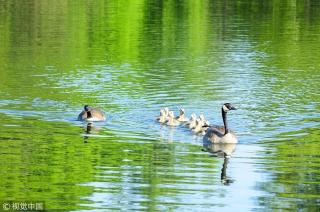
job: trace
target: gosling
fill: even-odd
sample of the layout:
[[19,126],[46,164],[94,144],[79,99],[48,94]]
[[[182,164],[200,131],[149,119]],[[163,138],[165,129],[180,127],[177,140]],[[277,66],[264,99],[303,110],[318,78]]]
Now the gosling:
[[165,123],[167,121],[167,117],[165,113],[165,111],[166,110],[162,109],[161,108],[159,117],[157,117],[157,121],[160,123]]
[[193,113],[192,112],[191,117],[188,123],[186,125],[190,128],[188,129],[193,129],[196,125],[196,115],[197,114]]
[[179,116],[176,117],[176,120],[180,122],[188,122],[189,120],[185,115],[185,110],[182,108],[180,108],[179,111],[180,112]]
[[180,122],[174,119],[174,112],[173,111],[169,111],[168,119],[166,123],[168,126],[177,126],[181,123]]

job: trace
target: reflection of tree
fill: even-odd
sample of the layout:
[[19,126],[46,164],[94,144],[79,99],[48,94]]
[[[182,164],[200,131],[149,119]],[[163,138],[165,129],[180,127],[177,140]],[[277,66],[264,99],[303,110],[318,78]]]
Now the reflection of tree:
[[319,166],[319,127],[316,127],[294,132],[284,133],[279,136],[279,140],[272,141],[273,153],[263,155],[263,163],[268,165],[262,167],[266,172],[270,174],[270,181],[262,182],[258,183],[259,189],[267,192],[267,195],[260,197],[258,202],[263,206],[273,209],[282,208],[285,201],[285,208],[299,210],[317,211],[319,207],[320,190],[319,189],[320,175],[318,174]]
[[[250,52],[262,53],[256,60],[267,67],[276,67],[282,71],[270,71],[263,68],[262,74],[266,79],[256,92],[267,97],[289,93],[295,97],[287,96],[286,101],[269,104],[272,98],[266,98],[265,110],[273,110],[279,105],[308,105],[317,101],[318,80],[314,80],[319,68],[319,38],[320,12],[318,0],[293,1],[289,0],[257,1],[189,1],[185,4],[180,1],[123,1],[0,1],[0,58],[0,91],[11,99],[18,99],[22,97],[54,100],[72,105],[86,100],[101,101],[96,94],[88,95],[88,90],[79,88],[90,84],[91,76],[95,78],[93,87],[103,85],[100,92],[118,97],[128,96],[145,97],[147,93],[165,92],[173,102],[181,94],[199,96],[215,97],[211,92],[204,92],[200,85],[209,85],[219,79],[226,80],[225,75],[221,73],[229,56],[228,51],[237,53],[243,49],[228,49],[227,44],[233,47],[233,41],[238,39],[240,43],[244,40],[252,45]],[[150,187],[133,187],[129,189],[132,193],[139,194],[152,201],[142,203],[153,211],[156,207],[158,197],[167,195],[178,196],[179,190],[172,188],[158,188],[169,180],[188,180],[184,176],[168,175],[180,167],[176,165],[199,159],[188,155],[178,162],[174,144],[137,144],[128,142],[126,137],[116,133],[104,132],[108,137],[97,142],[79,143],[79,128],[64,124],[24,119],[20,129],[16,128],[9,132],[1,132],[2,144],[5,154],[1,154],[1,186],[0,199],[19,197],[34,200],[47,199],[49,207],[63,207],[67,201],[70,209],[77,209],[81,197],[91,195],[93,189],[78,184],[97,181],[97,175],[106,176],[102,167],[108,166],[114,173],[115,178],[103,179],[116,187],[118,193],[127,198],[124,186],[139,183]],[[319,132],[315,131],[308,136],[277,143],[275,156],[266,155],[267,167],[274,169],[273,178],[261,185],[262,189],[276,196],[273,198],[268,196],[258,203],[268,207],[280,208],[281,198],[300,200],[290,202],[288,208],[316,208],[319,197],[318,151],[319,147],[317,143]],[[216,153],[223,153],[224,161],[221,172],[221,180],[230,183],[227,175],[228,155],[232,153],[232,148],[223,148],[216,145],[211,150]],[[87,134],[93,133],[93,127],[89,125],[84,129]],[[112,109],[117,108],[117,103],[112,103]],[[186,151],[197,151],[189,146]],[[294,108],[286,107],[286,113]],[[228,90],[221,86],[219,91]],[[139,138],[146,136],[134,134]],[[129,138],[138,142],[137,138]]]
[[[2,146],[0,152],[1,156],[0,161],[0,200],[17,201],[17,200],[32,201],[44,201],[47,209],[73,209],[78,208],[77,204],[81,202],[86,203],[79,198],[88,195],[92,192],[91,188],[85,187],[79,187],[79,183],[90,181],[93,175],[93,167],[89,159],[96,156],[79,141],[79,128],[65,123],[55,122],[47,122],[28,117],[19,118],[7,117],[4,123],[11,124],[18,124],[20,127],[10,128],[1,132]],[[11,154],[2,154],[5,152],[11,152]],[[68,206],[64,205],[68,200]]]

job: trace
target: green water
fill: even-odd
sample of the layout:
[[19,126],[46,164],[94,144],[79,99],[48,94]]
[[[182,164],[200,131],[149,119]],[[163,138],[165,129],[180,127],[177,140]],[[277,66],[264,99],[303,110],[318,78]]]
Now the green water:
[[[4,1],[0,2],[0,203],[25,201],[44,202],[46,209],[58,209],[77,211],[93,210],[184,211],[262,211],[280,210],[320,211],[320,151],[320,2],[315,0],[176,1],[70,1],[56,0],[30,1]],[[188,116],[192,113],[204,113],[211,123],[222,124],[220,108],[224,102],[231,102],[239,109],[229,114],[230,128],[237,132],[239,142],[230,158],[213,157],[210,153],[202,151],[202,137],[193,134],[186,128],[181,126],[174,128],[159,125],[155,120],[160,108],[167,106],[177,111],[176,106],[183,106]],[[95,123],[89,131],[85,123],[75,121],[84,104],[101,107],[107,113],[107,122]]]

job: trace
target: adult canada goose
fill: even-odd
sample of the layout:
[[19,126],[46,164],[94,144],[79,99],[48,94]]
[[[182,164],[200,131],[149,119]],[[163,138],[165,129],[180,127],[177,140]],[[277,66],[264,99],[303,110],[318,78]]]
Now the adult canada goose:
[[188,122],[189,120],[185,115],[185,110],[182,108],[180,108],[179,111],[180,112],[179,116],[176,117],[176,120],[180,122]]
[[165,123],[169,126],[177,126],[181,123],[180,122],[174,119],[174,115],[173,111],[169,111],[168,121]]
[[210,141],[213,143],[237,143],[238,141],[236,136],[234,132],[233,132],[228,129],[227,116],[227,112],[231,110],[236,110],[235,106],[234,108],[230,103],[225,103],[222,107],[221,112],[222,110],[222,117],[224,124],[224,126],[209,126],[209,127],[206,132],[206,133],[203,138],[203,142],[207,142]]
[[167,120],[167,116],[165,115],[165,111],[166,110],[162,109],[160,110],[160,114],[158,118],[157,119],[158,122],[161,123],[165,123]]
[[106,119],[105,114],[104,116],[104,112],[97,108],[92,108],[88,105],[86,105],[85,104],[84,109],[78,116],[78,120],[81,121],[105,121]]

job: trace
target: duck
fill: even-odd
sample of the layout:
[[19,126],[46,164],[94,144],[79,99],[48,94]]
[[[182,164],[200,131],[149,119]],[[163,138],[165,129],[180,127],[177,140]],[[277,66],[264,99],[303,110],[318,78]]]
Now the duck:
[[188,122],[189,120],[185,115],[185,110],[182,108],[180,108],[179,111],[180,112],[179,117],[178,115],[175,119],[180,122]]
[[161,109],[160,112],[160,114],[158,118],[157,119],[158,122],[161,123],[165,123],[167,121],[167,117],[164,109]]
[[204,126],[208,128],[203,138],[203,142],[220,143],[237,143],[238,141],[236,134],[228,129],[227,116],[227,112],[232,110],[236,110],[236,108],[229,103],[224,103],[221,109],[221,110],[224,126],[212,125],[214,126]]
[[196,118],[197,120],[196,115],[197,114],[193,113],[192,112],[191,117],[187,124],[186,124],[189,128],[190,129],[194,128],[196,125]]
[[98,108],[93,108],[88,105],[86,105],[85,104],[84,109],[78,116],[78,120],[81,121],[105,121],[106,119],[104,112]]
[[169,111],[168,119],[166,123],[168,126],[177,126],[181,123],[180,122],[174,119],[174,112],[173,111]]

